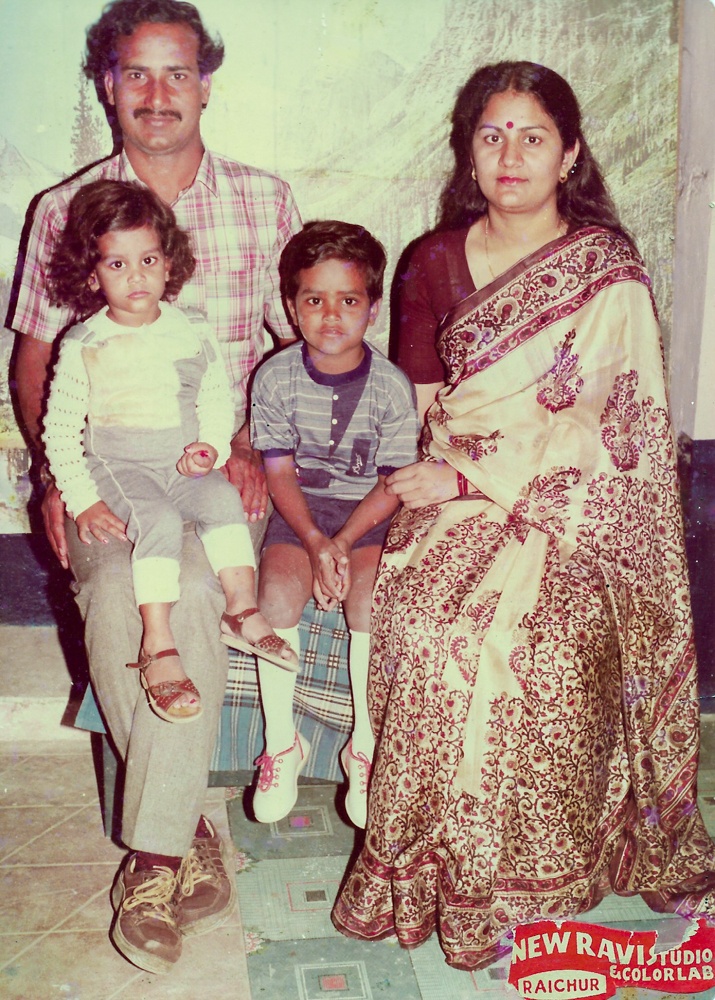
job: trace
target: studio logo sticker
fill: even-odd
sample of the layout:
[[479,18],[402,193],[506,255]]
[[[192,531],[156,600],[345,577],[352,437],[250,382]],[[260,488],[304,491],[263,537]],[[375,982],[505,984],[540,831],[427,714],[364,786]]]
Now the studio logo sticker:
[[631,932],[574,921],[542,921],[517,927],[515,934],[508,980],[525,1000],[604,1000],[615,995],[617,989],[630,986],[682,994],[698,993],[715,985],[715,927],[700,919],[680,945],[665,952],[656,952],[657,931]]

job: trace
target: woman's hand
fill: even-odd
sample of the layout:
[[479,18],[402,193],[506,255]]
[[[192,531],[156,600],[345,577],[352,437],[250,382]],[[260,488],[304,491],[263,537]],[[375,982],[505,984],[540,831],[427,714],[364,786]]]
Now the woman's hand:
[[125,525],[108,507],[103,501],[98,501],[74,518],[78,529],[78,536],[83,543],[90,545],[93,537],[105,544],[109,541],[106,535],[110,535],[122,541],[127,541]]
[[190,478],[199,478],[204,476],[213,469],[218,455],[217,450],[212,446],[204,442],[193,442],[185,447],[184,453],[177,463],[176,467],[180,474]]
[[397,496],[406,508],[410,510],[449,500],[458,495],[458,478],[457,471],[445,462],[424,461],[407,466],[397,470],[385,479],[385,492],[389,495]]

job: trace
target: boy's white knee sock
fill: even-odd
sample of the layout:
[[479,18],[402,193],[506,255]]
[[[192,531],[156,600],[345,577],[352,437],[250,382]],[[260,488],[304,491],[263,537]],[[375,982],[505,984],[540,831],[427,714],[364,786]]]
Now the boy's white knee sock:
[[353,751],[364,753],[370,761],[374,751],[374,740],[367,705],[367,693],[370,634],[350,630],[349,651],[349,671],[353,705],[354,721],[352,736]]
[[[296,677],[295,673],[258,658],[257,660],[261,702],[263,710],[265,729],[265,752],[272,756],[292,746],[294,740],[295,728],[293,713],[293,701]],[[290,644],[300,659],[300,643],[298,626],[286,629],[273,628],[276,634]]]

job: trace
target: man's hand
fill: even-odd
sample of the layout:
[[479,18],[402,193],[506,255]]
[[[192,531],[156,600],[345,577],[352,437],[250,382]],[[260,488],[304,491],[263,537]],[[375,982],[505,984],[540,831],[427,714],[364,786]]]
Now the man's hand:
[[199,478],[204,476],[213,469],[218,455],[217,449],[205,442],[193,442],[185,447],[183,454],[177,463],[176,467],[179,473],[186,477],[193,478]]
[[107,534],[123,541],[127,540],[125,525],[117,516],[113,514],[104,501],[98,501],[74,518],[77,525],[79,539],[86,544],[91,544],[93,537],[105,544],[108,542]]
[[250,445],[247,426],[243,426],[231,443],[231,454],[225,466],[220,470],[239,491],[247,519],[253,522],[265,518],[268,501],[268,491],[260,453],[253,450]]
[[48,483],[41,505],[41,509],[45,531],[53,552],[64,569],[69,569],[69,561],[65,525],[66,510],[59,491],[54,483]]

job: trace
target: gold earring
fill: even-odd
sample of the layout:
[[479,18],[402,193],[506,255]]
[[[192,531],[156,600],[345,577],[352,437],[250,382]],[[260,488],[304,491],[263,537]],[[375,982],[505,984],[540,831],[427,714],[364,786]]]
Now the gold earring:
[[471,176],[472,178],[476,183],[477,179],[476,170],[474,166],[472,167]]

